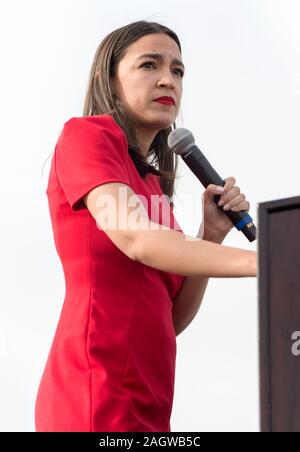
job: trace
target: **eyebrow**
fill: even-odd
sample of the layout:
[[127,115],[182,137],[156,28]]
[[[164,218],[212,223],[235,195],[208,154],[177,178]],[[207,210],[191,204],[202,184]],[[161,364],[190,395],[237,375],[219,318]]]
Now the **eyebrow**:
[[[137,60],[139,60],[143,58],[148,57],[158,60],[163,60],[163,55],[159,53],[147,53],[140,56],[139,56]],[[180,66],[184,69],[185,69],[185,67],[181,60],[174,58],[171,62]]]

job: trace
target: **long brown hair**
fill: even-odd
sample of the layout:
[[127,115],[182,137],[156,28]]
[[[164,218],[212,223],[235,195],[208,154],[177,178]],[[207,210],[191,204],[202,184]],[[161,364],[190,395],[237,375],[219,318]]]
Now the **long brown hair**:
[[[123,130],[126,136],[128,144],[128,152],[140,175],[143,177],[149,172],[160,176],[160,185],[163,193],[172,199],[174,192],[174,184],[178,162],[178,156],[171,151],[168,146],[167,139],[169,134],[172,130],[171,126],[158,132],[150,146],[147,157],[139,152],[141,145],[138,140],[135,132],[137,124],[134,119],[127,114],[118,98],[113,94],[111,81],[116,72],[117,65],[123,57],[128,46],[143,36],[155,33],[164,33],[171,37],[177,44],[181,53],[181,45],[176,33],[167,27],[155,22],[150,22],[142,20],[134,22],[117,29],[106,35],[97,48],[90,70],[87,89],[84,102],[83,116],[107,114],[111,115],[115,121]],[[152,157],[152,161],[148,163],[148,157]],[[176,128],[176,123],[174,122],[172,127]]]

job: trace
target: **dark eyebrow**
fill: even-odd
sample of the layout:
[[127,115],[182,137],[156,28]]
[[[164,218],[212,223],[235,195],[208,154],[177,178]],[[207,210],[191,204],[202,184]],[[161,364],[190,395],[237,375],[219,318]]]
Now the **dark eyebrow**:
[[[144,54],[140,56],[139,56],[137,60],[139,60],[143,58],[148,57],[158,60],[163,60],[163,55],[159,53],[146,53],[148,54]],[[185,70],[185,67],[181,60],[174,58],[172,61],[172,63],[176,64],[184,68]]]

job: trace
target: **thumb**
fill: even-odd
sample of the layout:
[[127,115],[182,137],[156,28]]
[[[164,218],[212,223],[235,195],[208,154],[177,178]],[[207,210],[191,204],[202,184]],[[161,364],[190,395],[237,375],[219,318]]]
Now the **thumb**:
[[209,184],[206,188],[205,193],[204,191],[203,195],[205,198],[214,199],[212,198],[216,195],[221,195],[224,191],[224,187],[220,186],[221,185]]

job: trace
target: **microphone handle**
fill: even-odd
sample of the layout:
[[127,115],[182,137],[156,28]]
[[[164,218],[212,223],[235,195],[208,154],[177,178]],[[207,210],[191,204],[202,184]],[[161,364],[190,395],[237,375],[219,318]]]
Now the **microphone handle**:
[[[195,145],[193,145],[184,153],[180,155],[191,170],[200,181],[205,188],[210,184],[224,186],[225,182],[214,169],[199,148]],[[250,215],[247,210],[236,212],[230,211],[224,211],[222,207],[218,206],[228,217],[233,223],[237,230],[241,231],[250,242],[254,241],[256,238],[256,228]],[[215,195],[213,199],[217,205],[221,195]]]

